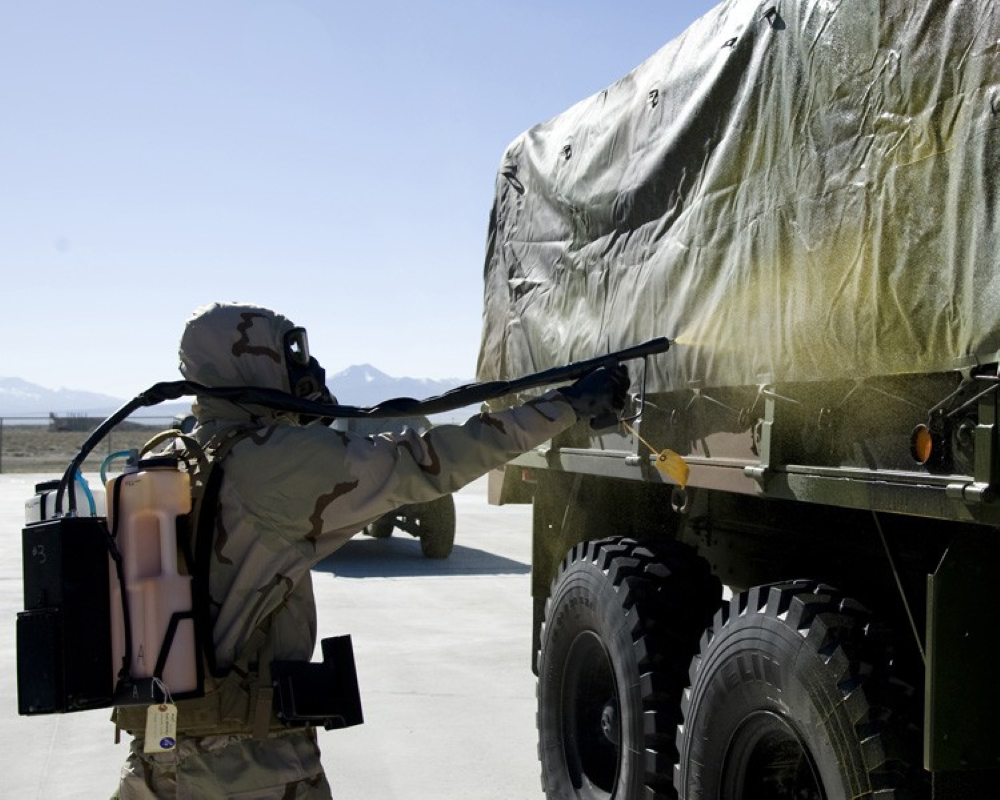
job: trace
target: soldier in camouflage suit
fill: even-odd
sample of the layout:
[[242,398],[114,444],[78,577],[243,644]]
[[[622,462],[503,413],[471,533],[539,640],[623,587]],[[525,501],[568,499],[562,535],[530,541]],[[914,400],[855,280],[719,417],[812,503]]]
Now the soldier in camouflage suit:
[[[565,430],[579,419],[622,407],[629,382],[624,372],[599,371],[566,388],[505,411],[476,416],[460,426],[441,425],[420,436],[412,430],[369,437],[302,423],[296,415],[205,397],[197,397],[195,437],[204,444],[227,429],[250,429],[225,458],[209,586],[217,666],[238,666],[229,673],[237,678],[222,686],[208,678],[205,698],[178,701],[178,745],[172,753],[143,753],[143,724],[133,709],[117,708],[117,723],[134,736],[118,792],[121,800],[141,798],[330,798],[314,728],[285,728],[272,716],[263,735],[251,725],[254,712],[252,680],[240,680],[246,661],[257,662],[258,651],[247,654],[248,643],[264,629],[268,659],[310,660],[318,634],[310,568],[340,547],[367,524],[400,505],[426,501],[451,492]],[[180,369],[186,379],[211,387],[248,386],[275,388],[313,399],[328,399],[322,370],[304,348],[304,335],[288,319],[267,309],[251,305],[215,304],[198,309],[186,325],[180,348]]]

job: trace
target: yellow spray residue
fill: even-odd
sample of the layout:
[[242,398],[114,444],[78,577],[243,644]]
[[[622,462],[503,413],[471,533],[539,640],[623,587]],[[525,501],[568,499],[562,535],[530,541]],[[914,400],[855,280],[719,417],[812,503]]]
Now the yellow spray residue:
[[[836,375],[890,374],[911,371],[915,360],[926,358],[929,329],[941,314],[941,302],[949,296],[935,270],[922,263],[928,256],[910,243],[894,241],[898,232],[886,224],[874,225],[856,209],[863,201],[849,192],[838,198],[827,197],[820,201],[800,201],[796,210],[775,208],[755,236],[732,242],[722,260],[730,269],[704,270],[688,295],[692,301],[681,316],[686,322],[672,340],[678,345],[696,349],[700,372],[712,382],[739,383],[773,379],[814,380]],[[818,221],[824,211],[837,218],[837,204],[855,206],[856,213],[839,212],[839,218]]]

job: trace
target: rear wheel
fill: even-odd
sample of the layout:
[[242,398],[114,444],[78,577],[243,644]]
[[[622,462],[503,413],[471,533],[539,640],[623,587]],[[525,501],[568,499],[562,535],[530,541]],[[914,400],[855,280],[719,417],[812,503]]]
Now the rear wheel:
[[907,721],[913,698],[906,685],[896,680],[891,648],[866,609],[821,583],[801,581],[753,589],[736,597],[718,613],[691,668],[691,685],[683,704],[683,721],[677,736],[679,759],[675,778],[679,796],[687,800],[847,800],[864,797],[898,800],[923,796],[921,772],[915,768],[917,739]]
[[406,530],[419,538],[422,552],[425,557],[439,559],[447,558],[453,550],[455,537],[456,519],[454,500],[453,495],[445,495],[429,502],[408,508],[406,522],[414,527],[405,526]]
[[394,528],[394,519],[392,515],[387,515],[367,525],[364,532],[368,536],[381,539],[390,537]]
[[377,538],[385,538],[390,536],[396,527],[420,540],[421,551],[425,557],[439,559],[447,558],[453,550],[455,537],[456,519],[454,500],[452,495],[446,495],[428,502],[407,505],[401,507],[365,527],[365,534]]
[[705,563],[689,549],[669,542],[668,549],[656,553],[630,539],[607,539],[578,544],[564,560],[546,606],[539,653],[538,712],[539,744],[543,787],[548,798],[650,798],[674,798],[670,775],[676,758],[674,736],[688,666],[700,635],[718,604],[720,587]]

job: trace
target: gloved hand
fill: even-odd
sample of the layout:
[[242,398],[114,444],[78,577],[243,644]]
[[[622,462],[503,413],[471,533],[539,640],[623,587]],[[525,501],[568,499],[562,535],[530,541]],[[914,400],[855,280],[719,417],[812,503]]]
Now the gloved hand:
[[609,427],[617,422],[617,412],[623,409],[627,398],[630,381],[627,369],[620,364],[612,369],[602,367],[595,369],[572,384],[559,390],[565,399],[571,404],[579,419],[589,419],[593,428]]

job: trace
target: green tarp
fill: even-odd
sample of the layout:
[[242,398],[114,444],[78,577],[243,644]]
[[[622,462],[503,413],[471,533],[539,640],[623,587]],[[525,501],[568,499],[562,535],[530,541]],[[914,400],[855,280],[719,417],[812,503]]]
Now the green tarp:
[[894,0],[804,0],[778,3],[732,0],[721,4],[615,85],[523,134],[510,145],[499,168],[485,270],[484,328],[478,378],[512,377],[661,336],[677,338],[675,349],[655,359],[649,390],[830,379],[944,370],[978,361],[996,361],[1000,342],[1000,226],[997,219],[1000,166],[1000,13],[992,0],[917,3]]

